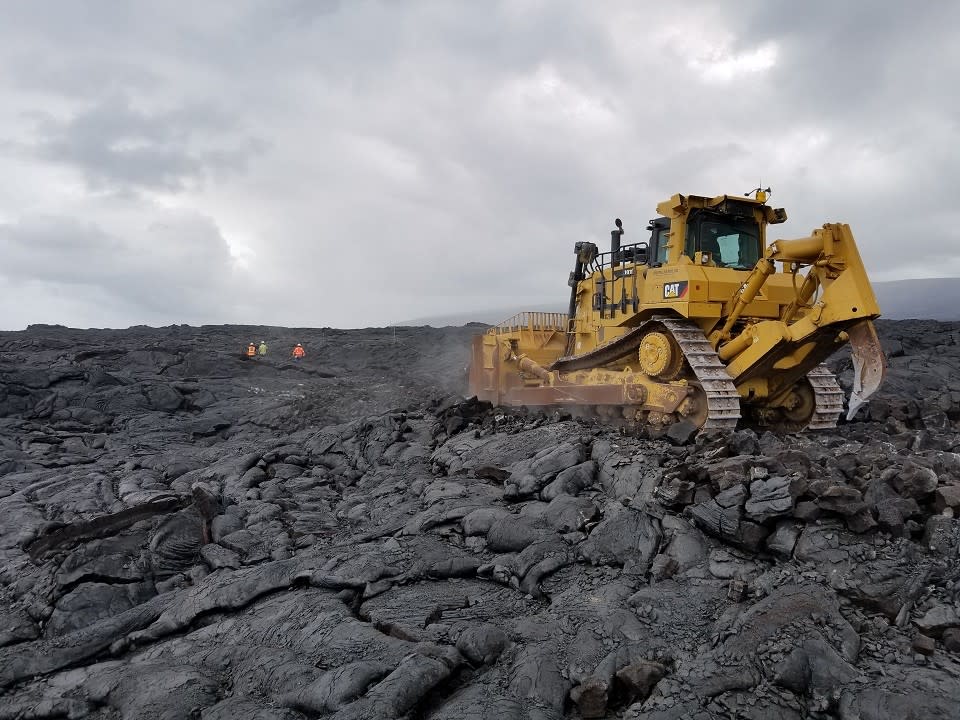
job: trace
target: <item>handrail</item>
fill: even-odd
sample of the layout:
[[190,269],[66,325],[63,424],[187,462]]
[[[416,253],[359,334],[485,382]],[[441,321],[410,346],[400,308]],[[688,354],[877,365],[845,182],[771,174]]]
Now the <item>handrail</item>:
[[521,330],[540,331],[557,331],[562,332],[566,331],[567,314],[559,312],[522,311],[493,327],[497,334],[499,334]]

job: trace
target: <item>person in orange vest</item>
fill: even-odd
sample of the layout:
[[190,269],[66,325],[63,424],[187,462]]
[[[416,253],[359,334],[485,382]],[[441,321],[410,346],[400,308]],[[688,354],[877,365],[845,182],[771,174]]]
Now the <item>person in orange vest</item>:
[[301,359],[305,356],[305,352],[301,344],[297,343],[296,347],[292,350],[292,355],[294,359]]
[[246,352],[247,357],[255,357],[257,350],[255,344],[251,342],[248,346]]

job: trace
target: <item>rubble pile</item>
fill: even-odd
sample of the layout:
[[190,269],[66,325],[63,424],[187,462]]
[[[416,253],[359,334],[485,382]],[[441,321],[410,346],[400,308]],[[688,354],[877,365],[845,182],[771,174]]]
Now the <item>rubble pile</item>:
[[[322,346],[302,331],[306,361],[239,358],[244,338],[236,328],[134,330],[118,333],[42,328],[0,337],[0,718],[517,718],[940,718],[955,717],[960,684],[960,397],[951,387],[960,365],[960,324],[880,323],[890,365],[889,380],[865,415],[828,433],[782,436],[748,429],[678,445],[678,438],[640,439],[585,422],[507,411],[457,395],[467,354],[468,329],[404,329],[399,346],[385,331],[340,331],[339,342]],[[229,338],[238,353],[203,353],[196,338]],[[849,359],[834,360],[842,382],[849,383]]]

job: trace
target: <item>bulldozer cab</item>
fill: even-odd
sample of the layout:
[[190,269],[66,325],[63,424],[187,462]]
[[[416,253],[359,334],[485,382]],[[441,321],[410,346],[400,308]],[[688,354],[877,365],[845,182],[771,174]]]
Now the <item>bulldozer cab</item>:
[[651,232],[651,266],[683,264],[689,260],[697,263],[697,253],[707,254],[701,260],[702,264],[745,271],[751,270],[762,256],[765,248],[765,230],[768,223],[783,223],[786,219],[785,210],[772,208],[765,204],[766,194],[756,198],[725,196],[712,197],[676,195],[656,206],[661,216],[652,220],[648,228]]
[[691,211],[687,221],[684,254],[691,259],[695,258],[695,252],[709,253],[710,261],[718,267],[727,267],[738,270],[751,270],[761,257],[761,234],[759,225],[754,217],[730,215],[696,209]]
[[[675,218],[659,217],[651,220],[647,229],[651,232],[648,255],[650,267],[681,263],[681,256],[695,261],[697,252],[709,254],[704,263],[745,271],[753,268],[762,255],[764,231],[751,206],[737,207],[735,212],[725,212],[710,208],[695,207]],[[676,253],[670,253],[676,234],[671,230],[674,224],[682,228],[680,235],[683,239],[682,249]]]

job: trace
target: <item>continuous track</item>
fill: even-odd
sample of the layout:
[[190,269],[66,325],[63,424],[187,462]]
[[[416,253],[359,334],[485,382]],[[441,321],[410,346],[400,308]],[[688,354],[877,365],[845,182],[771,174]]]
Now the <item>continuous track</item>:
[[[666,329],[676,340],[697,382],[705,393],[707,402],[707,418],[701,430],[708,432],[733,431],[741,417],[740,395],[732,378],[699,327],[689,320],[665,316],[655,316],[624,335],[592,351],[579,355],[560,358],[551,366],[551,370],[570,371],[601,367],[631,355],[637,351],[644,335],[656,326]],[[791,431],[834,429],[843,410],[844,395],[834,376],[822,363],[806,375],[814,392],[815,408],[809,422],[791,427]]]
[[707,340],[699,326],[689,320],[663,316],[655,316],[628,333],[588,353],[558,359],[551,367],[552,370],[569,371],[599,367],[631,355],[637,351],[644,335],[656,326],[660,326],[668,330],[676,340],[707,400],[707,418],[701,430],[709,432],[728,431],[734,430],[740,418],[740,396],[725,367]]
[[831,429],[836,427],[837,421],[843,410],[844,393],[839,386],[834,375],[825,365],[821,364],[808,373],[807,377],[814,391],[815,397],[815,410],[810,421],[804,429],[814,430]]
[[690,321],[663,317],[650,320],[661,324],[669,330],[678,343],[683,354],[706,395],[708,412],[707,419],[702,428],[705,432],[734,431],[741,416],[740,407],[740,396],[732,379],[700,328]]

